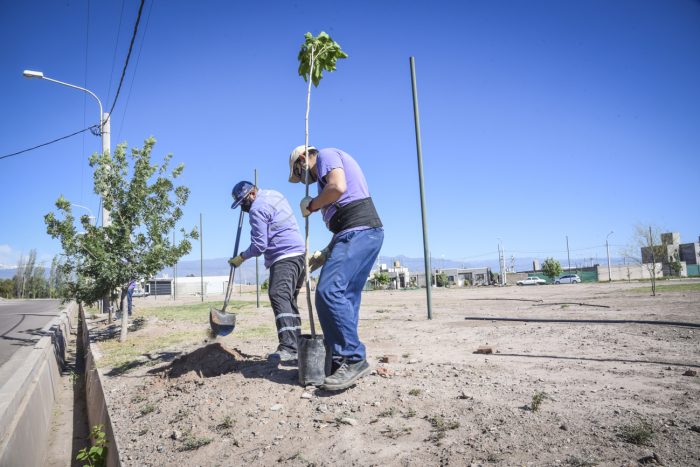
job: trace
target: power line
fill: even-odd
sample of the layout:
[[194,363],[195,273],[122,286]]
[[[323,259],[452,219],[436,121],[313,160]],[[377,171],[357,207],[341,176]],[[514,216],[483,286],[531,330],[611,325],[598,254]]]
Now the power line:
[[66,135],[42,144],[25,149],[12,153],[0,156],[0,160],[15,156],[24,153],[46,146],[82,133],[86,131],[95,129],[99,129],[99,123],[83,129],[70,134]]
[[110,96],[111,92],[112,81],[117,51],[119,40],[121,33],[121,27],[123,16],[124,10],[124,6],[125,2],[122,0],[119,21],[117,31],[117,36],[114,49],[113,56],[112,68],[110,74],[110,80],[108,88],[108,96],[107,100],[109,101]]
[[140,61],[141,53],[144,45],[153,6],[155,2],[153,0],[149,7],[148,15],[147,15],[143,33],[135,65],[134,66],[134,70],[132,74],[132,78],[128,93],[127,98],[122,114],[122,118],[117,135],[117,141],[119,141],[123,128],[125,117],[133,88],[134,83]]
[[[84,71],[84,82],[83,87],[87,89],[88,62],[89,42],[90,20],[90,1],[88,0],[87,4],[86,27]],[[80,201],[82,202],[83,198],[84,184],[84,170],[85,165],[82,161],[82,157],[78,157],[81,175],[80,182]],[[85,92],[83,95],[84,114],[83,112],[83,126],[86,126],[87,102],[87,95]],[[83,133],[82,142],[82,149],[81,154],[85,154],[85,136]],[[101,114],[99,119],[102,119]]]
[[146,0],[141,0],[141,1],[136,20],[126,59],[121,75],[119,83],[109,114],[111,116],[112,113],[118,99],[130,58],[135,40],[137,34],[142,12]]

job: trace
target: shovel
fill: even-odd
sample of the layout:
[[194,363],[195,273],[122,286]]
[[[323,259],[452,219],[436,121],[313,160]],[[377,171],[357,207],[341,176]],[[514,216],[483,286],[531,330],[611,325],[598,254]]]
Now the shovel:
[[[236,317],[236,313],[226,313],[225,311],[229,301],[232,289],[232,285],[234,280],[236,268],[232,265],[230,269],[229,278],[222,310],[210,307],[210,326],[215,336],[225,336],[229,334],[235,329]],[[239,244],[243,221],[244,211],[241,209],[236,237],[233,258],[238,255]]]

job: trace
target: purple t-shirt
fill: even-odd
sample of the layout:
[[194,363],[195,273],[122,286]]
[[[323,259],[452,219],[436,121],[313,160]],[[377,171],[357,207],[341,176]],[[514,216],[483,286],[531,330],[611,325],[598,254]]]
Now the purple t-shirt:
[[269,268],[275,261],[288,257],[297,256],[305,252],[305,245],[292,210],[288,202],[281,193],[273,190],[259,190],[249,212],[249,220],[251,228],[251,245],[241,254],[245,260],[264,253],[265,261],[265,267]]
[[[365,177],[361,169],[357,163],[350,155],[339,149],[333,148],[325,148],[319,150],[317,157],[318,187],[318,194],[322,192],[327,183],[325,179],[326,175],[334,169],[339,168],[344,171],[346,182],[346,190],[336,202],[327,206],[322,209],[323,219],[328,227],[330,220],[337,211],[338,206],[343,206],[353,201],[368,198],[370,195]],[[357,230],[367,228],[365,227],[360,227],[347,230]]]

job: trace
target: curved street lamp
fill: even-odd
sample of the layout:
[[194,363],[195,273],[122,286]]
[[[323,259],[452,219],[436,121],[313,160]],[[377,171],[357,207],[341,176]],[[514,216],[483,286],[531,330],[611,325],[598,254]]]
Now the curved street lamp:
[[[52,82],[85,92],[93,97],[98,103],[100,115],[99,122],[99,127],[102,144],[102,153],[108,153],[110,149],[110,123],[109,114],[103,113],[102,103],[95,93],[85,88],[58,80],[45,76],[43,72],[31,70],[23,70],[23,76],[30,79],[36,78]],[[102,211],[103,226],[107,226],[110,224],[109,219],[109,213],[103,206]]]

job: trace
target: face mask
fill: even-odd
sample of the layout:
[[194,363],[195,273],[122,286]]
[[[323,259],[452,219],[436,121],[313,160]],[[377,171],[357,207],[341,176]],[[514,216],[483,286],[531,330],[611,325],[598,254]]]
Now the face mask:
[[241,202],[241,204],[240,205],[242,210],[245,212],[249,212],[253,202],[254,201],[247,197]]
[[309,183],[315,183],[317,180],[313,173],[313,171],[305,169],[302,169],[300,178],[301,178],[302,183],[306,181],[306,174],[308,171],[308,179]]

